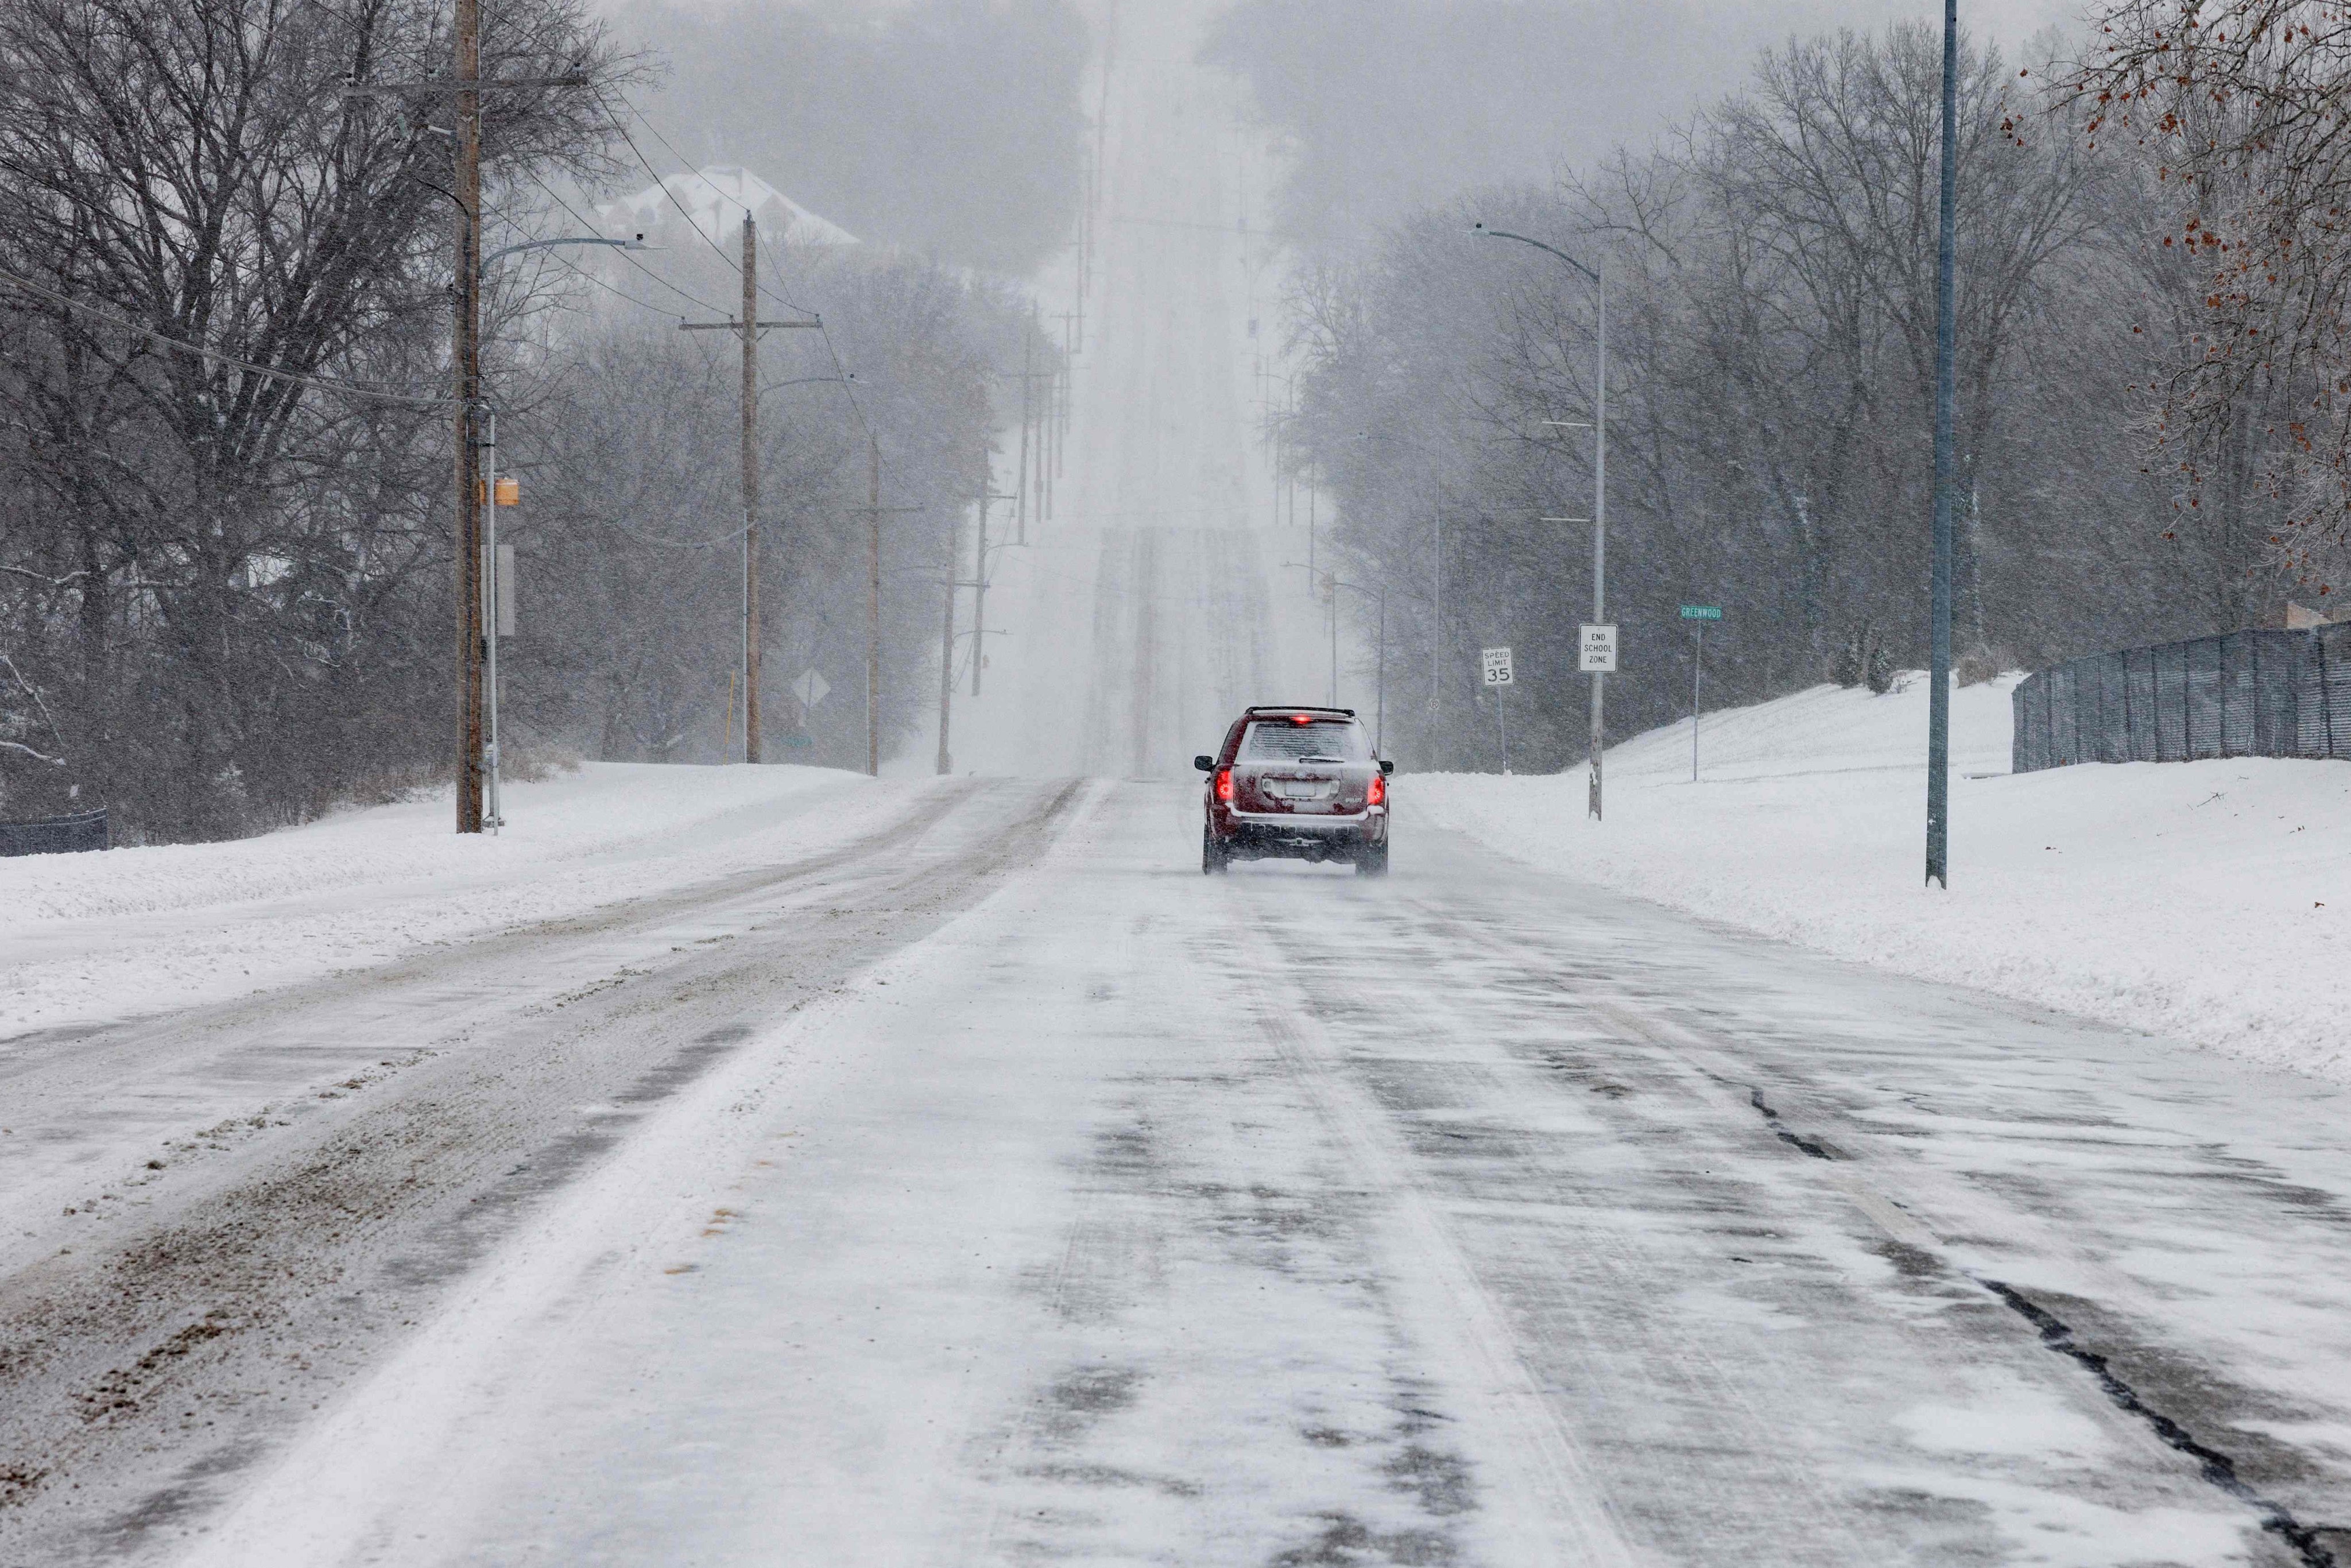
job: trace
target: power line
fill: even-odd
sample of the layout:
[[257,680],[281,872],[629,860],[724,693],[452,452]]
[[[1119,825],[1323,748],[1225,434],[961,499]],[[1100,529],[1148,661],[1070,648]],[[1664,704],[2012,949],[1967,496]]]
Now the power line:
[[[706,244],[725,265],[740,277],[741,267],[709,235],[704,234],[689,211],[668,184],[667,178],[657,172],[637,143],[625,124],[608,104],[604,104],[607,114],[641,165],[654,182],[656,187],[686,222],[689,228]],[[701,178],[699,172],[664,141],[664,144],[691,176]],[[631,113],[652,131],[652,125],[624,95],[620,96]],[[723,195],[712,185],[713,193]],[[601,90],[598,89],[599,100],[602,100]]]
[[[711,235],[704,234],[664,176],[657,172],[619,116],[613,114],[609,103],[602,105],[636,160],[694,232],[731,271],[741,277],[741,267]],[[700,181],[723,201],[726,194],[669,142],[657,127],[625,94],[616,94],[629,111],[665,149],[688,176]],[[801,308],[783,295],[769,294],[774,302],[790,310]],[[754,280],[753,287],[763,293],[768,292]],[[590,89],[596,91],[601,103],[601,89]]]
[[256,364],[164,333],[2,269],[0,279],[72,311],[214,363],[351,398],[418,408],[454,408],[456,400],[390,392],[347,382]]
[[[724,311],[695,296],[650,268],[626,250],[616,250],[617,254],[653,282],[705,312],[725,315]],[[589,228],[600,228],[599,223],[582,214],[540,179],[534,171],[529,177],[538,187],[576,221]],[[659,314],[674,313],[634,298],[622,293],[622,298],[629,298]]]
[[546,259],[563,267],[582,280],[620,298],[657,315],[672,315],[673,311],[646,300],[602,279],[569,257],[556,256]]
[[[878,434],[868,420],[857,393],[857,387],[831,339],[821,311],[809,310],[809,314],[817,321],[819,332],[836,376],[841,378],[853,415],[861,430],[871,442],[878,443]],[[771,251],[768,258],[770,267],[776,271],[779,289],[789,287],[781,274],[780,262]],[[788,308],[798,309],[805,308],[785,298]]]

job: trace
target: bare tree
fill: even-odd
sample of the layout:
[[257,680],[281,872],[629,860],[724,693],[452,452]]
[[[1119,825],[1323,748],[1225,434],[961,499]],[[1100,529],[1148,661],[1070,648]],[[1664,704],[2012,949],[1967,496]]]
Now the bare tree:
[[[342,85],[445,77],[449,48],[440,8],[408,0],[17,0],[0,14],[0,329],[7,347],[0,383],[11,486],[0,557],[26,569],[2,631],[66,723],[74,779],[124,810],[135,833],[214,837],[313,811],[355,775],[401,763],[438,707],[417,675],[413,632],[443,590],[417,569],[447,554],[434,521],[436,362],[445,328],[447,94],[347,97]],[[597,95],[540,89],[496,93],[485,129],[490,178],[528,167],[597,168],[605,129]],[[623,69],[576,0],[516,0],[486,14],[485,74],[540,78]],[[10,769],[0,781],[19,797],[48,786],[48,776]]]
[[2234,553],[2247,539],[2267,547],[2306,575],[2351,545],[2351,268],[2346,266],[2346,209],[2351,209],[2351,147],[2343,104],[2351,86],[2351,14],[2313,0],[2118,0],[2099,16],[2099,49],[2074,65],[2064,84],[2086,110],[2089,136],[2140,149],[2171,197],[2160,242],[2185,304],[2156,384],[2162,412],[2158,452],[2179,476],[2181,512],[2204,514],[2182,524]]

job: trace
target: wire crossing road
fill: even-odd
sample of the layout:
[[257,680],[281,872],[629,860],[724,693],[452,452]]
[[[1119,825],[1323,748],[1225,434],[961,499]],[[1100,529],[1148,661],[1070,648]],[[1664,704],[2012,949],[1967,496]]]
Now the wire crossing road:
[[[1207,880],[1191,866],[1193,789],[1105,783],[945,792],[821,876],[716,898],[698,932],[740,922],[726,958],[625,952],[576,1025],[524,1003],[476,1041],[223,1155],[163,1211],[6,1279],[8,1474],[51,1470],[0,1515],[0,1563],[2324,1563],[2346,1550],[2350,1166],[2338,1097],[2179,1048],[1827,963],[1503,862],[1405,815],[1391,881],[1275,864]],[[320,1254],[277,1253],[281,1201],[349,1161],[348,1230],[308,1198],[285,1212]],[[117,1336],[98,1361],[60,1343],[96,1323]]]

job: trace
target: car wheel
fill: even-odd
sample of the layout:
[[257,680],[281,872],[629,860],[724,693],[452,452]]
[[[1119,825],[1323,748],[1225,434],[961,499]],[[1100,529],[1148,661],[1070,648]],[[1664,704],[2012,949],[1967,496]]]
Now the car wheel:
[[1388,873],[1388,847],[1384,841],[1376,846],[1367,846],[1358,852],[1355,862],[1358,876],[1383,877]]
[[1229,862],[1228,856],[1217,842],[1211,829],[1204,824],[1202,841],[1202,874],[1222,874],[1228,873]]

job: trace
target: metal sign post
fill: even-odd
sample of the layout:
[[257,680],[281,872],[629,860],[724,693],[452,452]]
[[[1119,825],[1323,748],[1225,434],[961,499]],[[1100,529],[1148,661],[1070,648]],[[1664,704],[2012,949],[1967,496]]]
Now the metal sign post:
[[1584,623],[1580,627],[1579,664],[1582,672],[1593,674],[1593,734],[1588,814],[1593,821],[1601,820],[1602,774],[1604,753],[1604,734],[1601,721],[1604,676],[1617,671],[1617,627],[1614,624]]
[[1700,712],[1704,629],[1708,622],[1721,622],[1723,613],[1719,606],[1682,605],[1679,615],[1685,620],[1693,622],[1696,638],[1693,664],[1692,745],[1692,782],[1698,781],[1698,729]]
[[1481,664],[1484,685],[1496,690],[1501,755],[1501,772],[1507,777],[1510,772],[1507,737],[1506,691],[1515,682],[1511,649],[1506,646],[1481,649]]

